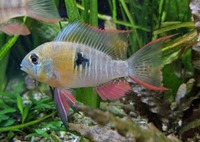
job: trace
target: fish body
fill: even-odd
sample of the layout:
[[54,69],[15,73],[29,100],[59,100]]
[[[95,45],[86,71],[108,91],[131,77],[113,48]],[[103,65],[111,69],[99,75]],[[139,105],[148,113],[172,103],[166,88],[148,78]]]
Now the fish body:
[[[47,22],[58,22],[60,19],[59,15],[56,8],[55,4],[53,0],[0,0],[0,30],[3,30],[1,31],[6,32],[6,30],[2,27],[11,26],[12,20],[14,18],[23,16],[27,16],[35,19],[40,20]],[[15,21],[12,26],[14,25],[16,29],[18,28],[23,30],[24,28],[22,24],[24,23],[18,23],[18,26],[16,23],[16,21]],[[17,33],[14,29],[12,34],[16,34]],[[10,32],[7,33],[10,34]]]
[[[91,87],[95,87],[110,81],[116,78],[123,77],[128,75],[128,66],[127,62],[123,61],[112,60],[112,58],[106,54],[93,48],[89,47],[86,45],[82,45],[77,43],[69,42],[49,42],[42,45],[31,53],[26,56],[32,56],[30,55],[37,52],[37,56],[43,56],[42,60],[43,60],[41,64],[49,64],[43,69],[38,69],[37,74],[31,74],[36,77],[38,73],[39,74],[37,78],[39,81],[44,82],[55,88],[70,88]],[[40,55],[40,53],[45,53],[45,55]],[[26,64],[24,60],[22,64]],[[23,69],[26,71],[26,68]]]
[[[78,23],[71,23],[55,38],[55,41],[44,43],[26,55],[21,64],[21,69],[26,72],[38,81],[46,83],[51,86],[57,88],[67,88],[94,87],[98,87],[104,84],[113,82],[117,80],[120,82],[124,80],[128,77],[148,88],[155,90],[161,90],[165,89],[161,85],[161,73],[160,69],[161,55],[161,42],[168,37],[159,39],[148,44],[133,55],[127,59],[123,59],[127,47],[122,48],[125,44],[126,37],[129,33],[126,32],[110,33],[106,31],[99,31],[89,26]],[[117,39],[123,36],[123,39]],[[120,42],[119,45],[115,43]]]
[[63,122],[67,126],[67,120],[66,116],[68,108],[70,104],[75,105],[75,100],[71,92],[66,90],[71,88],[90,87],[94,87],[94,89],[100,96],[103,100],[110,100],[117,99],[125,95],[128,91],[132,90],[126,79],[129,78],[147,88],[154,90],[165,90],[167,89],[161,86],[162,79],[161,72],[161,56],[162,52],[161,49],[163,40],[170,38],[171,36],[164,37],[153,41],[149,43],[139,50],[137,52],[127,59],[126,57],[126,53],[128,45],[127,42],[130,31],[107,31],[99,30],[91,26],[76,22],[71,22],[57,36],[54,41],[45,43],[30,51],[23,59],[21,65],[21,69],[37,80],[56,88],[54,93],[56,106]]

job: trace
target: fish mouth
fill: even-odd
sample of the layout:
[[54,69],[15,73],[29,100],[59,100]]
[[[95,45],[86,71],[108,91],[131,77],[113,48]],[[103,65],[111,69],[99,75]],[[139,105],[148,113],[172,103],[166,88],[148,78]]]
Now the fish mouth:
[[29,71],[28,70],[26,67],[21,64],[20,65],[20,69],[25,72]]

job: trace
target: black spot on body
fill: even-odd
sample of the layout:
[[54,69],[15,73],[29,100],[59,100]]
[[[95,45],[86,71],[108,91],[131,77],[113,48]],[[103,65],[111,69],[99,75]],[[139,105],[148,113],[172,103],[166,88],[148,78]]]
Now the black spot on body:
[[89,59],[87,59],[87,58],[83,56],[81,52],[77,52],[76,55],[75,62],[75,66],[74,67],[78,66],[76,67],[78,67],[82,65],[82,66],[84,69],[86,65],[89,65]]

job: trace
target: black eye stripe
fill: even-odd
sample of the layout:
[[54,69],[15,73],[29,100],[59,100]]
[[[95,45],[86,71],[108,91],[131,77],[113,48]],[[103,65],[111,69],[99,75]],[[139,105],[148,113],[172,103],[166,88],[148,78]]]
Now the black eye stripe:
[[37,55],[33,53],[34,54],[31,54],[30,58],[32,63],[34,64],[38,64],[38,56]]

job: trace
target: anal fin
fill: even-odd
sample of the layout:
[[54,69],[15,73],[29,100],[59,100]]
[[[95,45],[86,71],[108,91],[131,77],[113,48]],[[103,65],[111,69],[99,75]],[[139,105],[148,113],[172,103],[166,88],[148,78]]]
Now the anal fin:
[[128,82],[123,80],[116,80],[118,81],[114,81],[107,84],[105,84],[101,86],[95,88],[95,90],[100,96],[103,100],[112,100],[120,98],[124,96],[127,92],[131,90],[131,88]]

